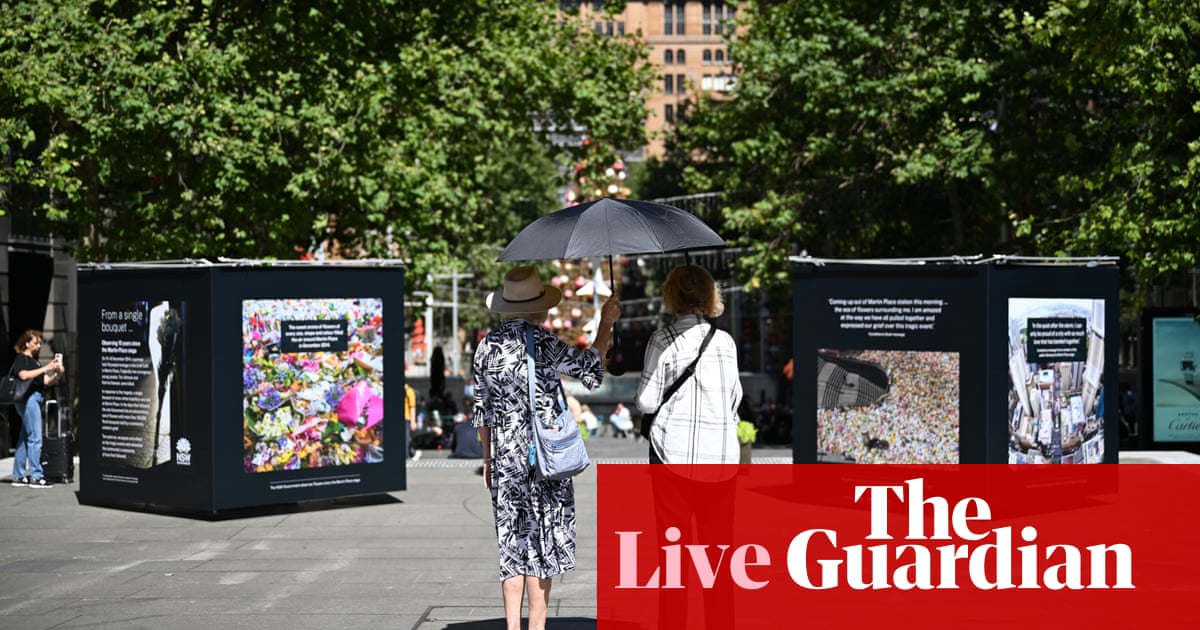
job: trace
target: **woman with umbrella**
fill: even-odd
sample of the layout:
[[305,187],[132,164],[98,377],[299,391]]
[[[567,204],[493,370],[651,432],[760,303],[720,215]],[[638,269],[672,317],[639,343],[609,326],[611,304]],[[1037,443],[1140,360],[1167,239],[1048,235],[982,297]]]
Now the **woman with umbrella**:
[[488,309],[503,315],[503,323],[484,338],[475,352],[473,367],[474,401],[473,424],[478,427],[484,454],[484,483],[491,493],[495,520],[506,623],[509,630],[520,630],[522,600],[528,597],[529,630],[544,630],[552,577],[575,568],[575,518],[573,480],[545,480],[538,477],[526,459],[531,437],[531,416],[526,359],[526,339],[530,330],[533,334],[535,410],[546,421],[559,416],[561,375],[576,377],[591,391],[599,387],[603,379],[604,357],[609,347],[613,323],[620,317],[620,304],[615,295],[604,303],[594,345],[585,351],[569,345],[541,326],[550,308],[561,302],[561,290],[543,283],[535,268],[526,266],[513,269],[505,276],[503,290],[487,296]]

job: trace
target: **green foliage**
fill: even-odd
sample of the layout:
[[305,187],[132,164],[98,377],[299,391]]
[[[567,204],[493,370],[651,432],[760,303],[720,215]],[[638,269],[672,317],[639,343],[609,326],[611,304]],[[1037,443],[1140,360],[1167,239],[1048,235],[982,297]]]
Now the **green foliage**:
[[1026,12],[997,1],[876,3],[864,0],[752,2],[745,33],[729,45],[740,66],[732,100],[700,101],[688,123],[680,126],[672,160],[683,166],[691,191],[725,190],[727,230],[756,252],[744,261],[753,286],[786,287],[789,254],[808,253],[842,258],[1006,253],[1052,255],[1121,255],[1141,287],[1194,264],[1200,227],[1195,180],[1200,144],[1200,69],[1194,44],[1200,7],[1197,2],[1081,1],[1035,3]]
[[245,3],[224,1],[135,3],[81,0],[27,0],[0,3],[0,149],[12,158],[0,166],[4,208],[35,214],[68,239],[83,260],[137,260],[213,256],[289,259],[329,238],[344,256],[398,257],[410,261],[417,283],[429,271],[488,268],[501,246],[528,221],[558,207],[555,190],[577,147],[559,147],[553,136],[583,126],[594,143],[615,148],[643,145],[644,94],[650,80],[643,48],[632,40],[599,36],[585,24],[558,16],[552,3],[405,2]]
[[[752,24],[745,36],[731,43],[731,56],[740,63],[737,87],[730,102],[701,101],[690,124],[680,130],[679,155],[699,156],[688,171],[692,189],[727,191],[726,229],[758,253],[746,259],[751,286],[779,287],[788,279],[787,255],[801,252],[840,257],[935,255],[948,248],[976,250],[992,246],[1001,210],[987,194],[988,174],[996,159],[987,141],[990,120],[981,112],[980,95],[988,89],[990,43],[981,33],[992,16],[974,3],[891,3],[829,1],[756,4],[746,15]],[[969,224],[962,215],[969,206],[979,220]]]
[[1197,265],[1197,245],[1200,241],[1200,192],[1192,184],[1200,173],[1200,53],[1194,43],[1200,28],[1200,4],[1194,0],[1179,2],[1054,2],[1042,13],[1008,11],[1004,13],[1011,47],[1023,47],[1055,61],[1045,68],[1069,124],[1063,124],[1042,140],[1063,145],[1056,157],[1063,162],[1049,170],[1043,197],[1049,201],[1036,210],[1015,209],[1010,213],[1018,232],[1040,251],[1082,255],[1099,253],[1120,255],[1137,287],[1139,302],[1154,285]]

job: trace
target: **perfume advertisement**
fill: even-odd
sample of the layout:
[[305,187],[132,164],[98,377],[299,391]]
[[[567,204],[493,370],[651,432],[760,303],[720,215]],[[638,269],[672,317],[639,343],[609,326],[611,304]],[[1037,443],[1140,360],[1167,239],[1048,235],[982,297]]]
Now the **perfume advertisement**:
[[1153,400],[1152,416],[1154,440],[1161,442],[1200,442],[1200,380],[1197,376],[1197,360],[1200,356],[1200,326],[1195,317],[1189,315],[1177,317],[1157,317],[1151,320],[1152,354],[1150,358],[1152,374],[1150,383]]

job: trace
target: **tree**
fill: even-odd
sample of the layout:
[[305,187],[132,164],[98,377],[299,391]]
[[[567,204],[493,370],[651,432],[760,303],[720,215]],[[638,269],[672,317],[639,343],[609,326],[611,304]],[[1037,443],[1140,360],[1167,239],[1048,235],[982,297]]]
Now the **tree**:
[[[978,4],[839,2],[760,3],[749,10],[749,28],[729,45],[740,66],[732,99],[721,102],[702,100],[680,134],[679,151],[694,158],[689,181],[698,190],[725,190],[727,232],[741,234],[743,243],[757,249],[747,260],[752,285],[781,286],[787,279],[786,255],[804,250],[816,255],[851,257],[936,255],[949,248],[972,253],[996,240],[1000,208],[987,196],[988,172],[995,160],[986,138],[991,132],[979,102],[989,80],[988,50],[995,38],[981,36],[988,16],[979,12]],[[981,221],[968,221],[964,214],[969,207]]]
[[928,256],[958,254],[1125,255],[1134,279],[1145,285],[1194,263],[1198,229],[1195,192],[1188,189],[1196,164],[1196,53],[1187,38],[1196,32],[1196,3],[1043,2],[1022,12],[996,1],[878,3],[861,0],[752,2],[746,26],[729,47],[740,65],[732,100],[703,100],[679,130],[674,159],[687,164],[688,185],[695,191],[725,190],[727,230],[757,250],[744,261],[753,286],[782,287],[787,279],[786,255],[802,251],[836,257]]
[[1055,136],[1066,146],[1070,163],[1039,163],[1054,178],[1046,202],[1036,211],[1012,212],[1019,235],[1039,251],[1055,254],[1119,254],[1135,290],[1135,305],[1144,302],[1153,286],[1170,281],[1196,265],[1200,230],[1200,191],[1193,184],[1200,175],[1200,52],[1194,42],[1200,31],[1200,2],[1141,2],[1123,0],[1112,2],[1053,2],[1039,12],[1004,11],[1010,27],[1009,48],[1054,56],[1058,62],[1040,69],[1060,97],[1059,105],[1069,116]]
[[565,129],[584,128],[595,141],[618,147],[641,146],[644,94],[650,83],[644,48],[629,38],[603,37],[549,3],[411,2],[244,3],[227,1],[135,3],[112,0],[28,0],[4,4],[0,17],[0,143],[7,158],[0,166],[0,200],[7,209],[40,215],[86,260],[135,260],[195,257],[293,258],[316,243],[334,242],[345,256],[402,257],[418,271],[482,266],[493,261],[498,248],[527,221],[559,206],[554,194],[560,167],[576,158],[552,140]]

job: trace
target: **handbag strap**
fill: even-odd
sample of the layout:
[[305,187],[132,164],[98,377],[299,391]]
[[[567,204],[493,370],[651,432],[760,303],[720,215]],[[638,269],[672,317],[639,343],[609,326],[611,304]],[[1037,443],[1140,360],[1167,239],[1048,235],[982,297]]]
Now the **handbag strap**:
[[[534,356],[534,330],[532,326],[527,329],[526,340],[526,348],[528,376],[528,385],[531,410],[534,418],[537,418],[536,409],[536,399],[535,388],[536,376]],[[561,409],[567,409],[566,394],[561,382],[560,381],[557,391],[559,398],[556,402],[562,405]]]
[[[19,352],[18,356],[14,357],[13,361],[6,376],[12,377],[17,383],[25,382],[20,378],[19,374],[21,370],[18,367],[18,361],[20,361],[22,356],[28,356]],[[33,378],[27,381],[32,385]],[[35,365],[37,364],[36,358],[34,359]]]
[[528,387],[531,415],[531,422],[537,420],[537,414],[535,394],[535,383],[536,377],[533,344],[534,346],[534,332],[532,326],[527,326],[526,335],[526,351],[528,375]]
[[658,407],[655,412],[656,415],[687,379],[693,375],[699,360],[714,334],[716,327],[710,323],[710,328],[701,345],[696,357],[691,362],[664,393],[663,397]]

